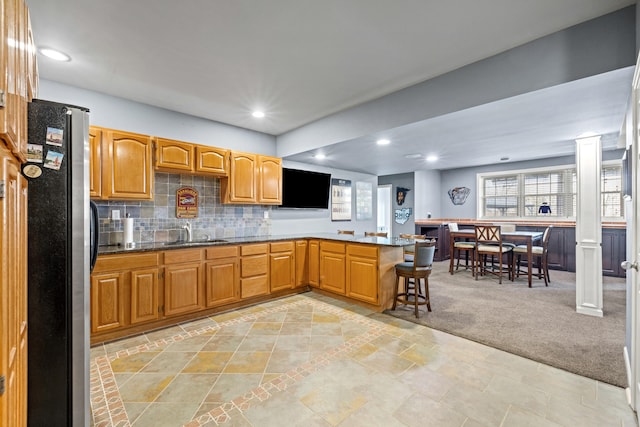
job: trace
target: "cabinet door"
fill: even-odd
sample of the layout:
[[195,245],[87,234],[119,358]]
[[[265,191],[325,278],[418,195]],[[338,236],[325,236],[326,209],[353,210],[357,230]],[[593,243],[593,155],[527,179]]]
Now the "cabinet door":
[[111,130],[104,130],[102,152],[103,183],[102,194],[104,199],[125,199],[148,200],[153,198],[153,177],[151,140],[149,136],[126,132]]
[[258,276],[241,279],[241,298],[247,298],[256,296],[267,295],[269,294],[269,283],[268,278],[266,274]]
[[287,252],[270,253],[270,269],[269,273],[270,279],[270,291],[274,292],[279,290],[290,289],[294,288],[295,278],[295,266],[293,252],[291,251]]
[[136,324],[160,319],[159,318],[158,283],[158,275],[159,271],[156,267],[151,269],[137,270],[131,271],[131,324]]
[[205,173],[220,176],[227,176],[228,174],[227,164],[228,150],[218,148],[198,145],[196,148],[196,173]]
[[295,264],[296,268],[295,275],[295,282],[294,286],[298,287],[307,285],[309,281],[308,277],[309,275],[308,273],[309,269],[308,244],[306,240],[295,241]]
[[319,287],[320,271],[320,252],[319,241],[315,240],[311,240],[309,241],[309,245],[308,272],[308,279],[309,285],[315,287]]
[[256,155],[247,153],[230,152],[230,165],[229,178],[221,181],[221,194],[223,203],[248,203],[255,204],[257,201],[257,180],[258,168]]
[[261,275],[266,275],[268,270],[268,258],[266,254],[258,254],[258,255],[242,257],[241,262],[241,277],[244,278],[256,276]]
[[347,295],[352,298],[375,304],[378,304],[378,264],[376,258],[369,258],[347,255],[347,280],[348,288]]
[[179,173],[184,172],[194,172],[194,145],[189,143],[160,138],[155,138],[155,170],[172,172],[174,171]]
[[323,289],[345,295],[346,291],[345,282],[345,255],[321,250],[320,253],[320,288]]
[[102,184],[101,177],[102,171],[101,158],[102,160],[101,151],[102,129],[92,126],[89,129],[89,179],[90,197],[98,199],[102,198]]
[[282,170],[281,159],[279,158],[263,156],[258,156],[259,168],[259,176],[258,180],[259,186],[258,199],[258,203],[263,204],[282,204]]
[[0,425],[25,425],[26,407],[26,342],[27,338],[26,239],[26,182],[20,173],[18,164],[8,152],[1,150],[0,155],[0,177],[5,183],[5,195],[0,200],[0,211],[3,215],[3,220],[0,226],[0,248],[2,249],[3,269],[1,273],[0,300],[0,320],[3,324],[0,330],[0,369],[5,378],[5,391],[0,397]]
[[170,265],[165,266],[165,278],[164,282],[165,290],[165,308],[164,312],[166,316],[171,316],[199,310],[204,307],[203,298],[201,272],[201,263],[184,263],[186,264]]
[[27,92],[28,97],[27,99],[30,103],[33,98],[37,98],[38,94],[38,71],[36,54],[37,50],[35,46],[29,11],[27,6],[25,3],[27,24],[27,47],[26,51],[27,57],[27,72],[28,76],[27,85],[28,83]]
[[622,261],[624,261],[626,253],[626,230],[622,229],[602,229],[602,269],[604,275],[618,277],[624,277],[625,273],[620,266]]
[[94,274],[91,278],[91,333],[102,332],[126,326],[124,308],[124,298],[125,278],[128,273],[120,272],[112,272],[114,273]]
[[4,108],[0,108],[0,132],[9,149],[15,153],[19,151],[19,111],[20,105],[18,91],[18,82],[19,62],[18,56],[19,44],[17,9],[17,2],[14,0],[3,1],[4,11],[3,28],[0,30],[2,51],[1,56],[0,82],[5,95],[5,104]]
[[206,307],[213,307],[234,302],[240,300],[240,295],[239,264],[237,258],[229,258],[225,259],[219,259],[210,261],[205,264],[206,274]]

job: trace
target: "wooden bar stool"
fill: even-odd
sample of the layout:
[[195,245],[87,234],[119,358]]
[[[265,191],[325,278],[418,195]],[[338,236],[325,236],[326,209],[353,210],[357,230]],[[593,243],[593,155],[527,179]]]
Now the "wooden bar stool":
[[[509,279],[512,279],[512,265],[513,247],[503,245],[500,229],[500,226],[482,226],[476,225],[475,230],[476,250],[475,254],[474,273],[476,281],[479,276],[489,273],[498,276],[500,285],[502,282],[502,278],[503,268],[502,261],[504,253],[508,255],[507,271]],[[498,261],[497,271],[492,267],[487,269],[486,262],[486,256],[496,257]]]
[[[538,270],[537,277],[544,280],[546,287],[550,281],[548,267],[548,246],[549,238],[554,226],[550,225],[545,230],[543,236],[542,246],[532,246],[532,254],[537,260],[537,266]],[[513,264],[512,269],[514,277],[515,278],[520,276],[520,266],[522,255],[527,255],[527,245],[519,245],[514,247],[513,252]],[[533,268],[533,265],[526,267],[529,268]]]
[[[455,262],[455,270],[458,271],[460,264],[460,259],[464,251],[465,256],[465,269],[471,269],[473,275],[473,266],[475,259],[475,253],[476,245],[475,241],[457,241],[453,240],[451,246],[450,262],[449,271],[452,276],[454,273],[454,260]],[[458,231],[458,223],[448,223],[448,227],[451,232],[455,232]],[[471,264],[469,264],[469,258],[471,258]],[[454,239],[452,236],[450,239]]]
[[[396,284],[394,290],[394,299],[392,309],[395,310],[398,302],[406,305],[413,304],[415,308],[415,316],[419,318],[419,305],[426,305],[429,312],[431,311],[429,293],[428,278],[431,272],[435,250],[435,240],[428,240],[426,241],[416,241],[414,248],[414,261],[400,263],[395,265],[396,277]],[[403,292],[399,292],[400,277],[404,278],[404,283]],[[414,279],[414,286],[410,287],[410,279]],[[421,281],[424,281],[424,291],[421,290]]]

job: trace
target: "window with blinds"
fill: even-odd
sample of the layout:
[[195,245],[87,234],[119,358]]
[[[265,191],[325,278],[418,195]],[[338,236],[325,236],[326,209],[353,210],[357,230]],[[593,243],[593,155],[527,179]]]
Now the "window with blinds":
[[[497,174],[479,174],[479,218],[520,218],[524,219],[543,216],[567,219],[575,218],[577,194],[576,173],[575,167],[558,167],[554,168],[514,171]],[[623,199],[621,191],[622,179],[622,167],[620,162],[608,162],[603,166],[601,175],[602,217],[614,220],[623,218]]]

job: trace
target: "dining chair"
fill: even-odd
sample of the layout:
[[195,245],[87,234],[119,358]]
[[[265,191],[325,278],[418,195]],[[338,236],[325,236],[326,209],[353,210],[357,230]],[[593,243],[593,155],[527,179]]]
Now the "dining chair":
[[[492,225],[475,225],[475,237],[476,243],[474,273],[476,281],[480,275],[493,274],[498,276],[500,285],[502,282],[503,264],[502,262],[504,253],[508,255],[507,271],[509,279],[511,279],[513,247],[509,246],[504,246],[502,240],[500,226]],[[497,272],[494,265],[487,269],[486,260],[487,256],[497,257],[498,261]]]
[[[406,305],[413,304],[415,309],[415,316],[419,319],[419,305],[426,305],[429,312],[431,312],[428,278],[431,272],[435,250],[435,240],[416,240],[414,247],[414,262],[403,262],[395,265],[396,279],[392,309],[395,310],[398,302]],[[403,279],[403,292],[399,292],[400,280],[401,276]],[[410,278],[414,281],[413,286],[410,286]],[[422,281],[424,282],[424,291],[421,285]]]
[[366,237],[372,236],[373,237],[384,237],[384,238],[388,237],[388,233],[386,232],[365,232],[364,235]]
[[[554,226],[550,225],[545,230],[543,234],[542,246],[532,246],[532,255],[536,258],[536,262],[538,271],[536,275],[539,279],[544,279],[545,285],[546,287],[550,281],[548,266],[548,244],[551,232]],[[527,245],[518,245],[513,250],[513,262],[512,271],[515,278],[520,276],[521,261],[522,255],[527,255]],[[527,268],[532,268],[535,266],[527,266]]]
[[353,230],[338,230],[338,234],[353,235],[355,236],[355,231]]
[[[472,275],[474,272],[473,267],[476,244],[475,241],[454,241],[453,247],[453,251],[450,255],[450,262],[449,271],[452,276],[454,273],[454,260],[456,265],[455,271],[459,269],[462,252],[465,254],[465,270],[470,269],[472,270]],[[448,223],[449,230],[454,232],[459,230],[457,223]],[[471,256],[471,266],[469,263],[469,259]]]

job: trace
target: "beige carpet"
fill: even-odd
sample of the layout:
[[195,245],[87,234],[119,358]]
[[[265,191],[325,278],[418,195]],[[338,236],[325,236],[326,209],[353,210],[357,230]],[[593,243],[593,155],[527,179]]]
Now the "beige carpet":
[[448,272],[448,261],[433,264],[434,269],[430,278],[431,313],[426,313],[426,308],[421,306],[420,319],[415,319],[413,307],[399,306],[396,311],[388,310],[388,314],[478,342],[581,375],[621,387],[627,387],[623,353],[625,334],[626,298],[625,279],[604,277],[604,317],[600,318],[578,314],[575,310],[575,273],[550,270],[551,282],[547,288],[542,280],[533,278],[533,288],[528,288],[526,277],[520,277],[514,282],[505,279],[501,286],[495,276],[483,276],[476,282],[468,271],[460,270],[452,276]]

